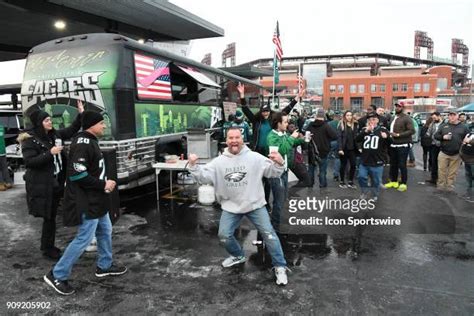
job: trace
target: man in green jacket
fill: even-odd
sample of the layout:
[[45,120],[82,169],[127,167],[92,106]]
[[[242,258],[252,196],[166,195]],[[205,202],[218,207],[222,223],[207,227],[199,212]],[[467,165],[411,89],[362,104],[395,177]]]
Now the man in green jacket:
[[274,114],[271,125],[272,130],[267,137],[268,152],[271,153],[278,150],[285,162],[284,166],[285,170],[280,178],[274,178],[270,179],[271,183],[271,189],[273,196],[273,204],[271,216],[271,222],[276,231],[279,231],[280,218],[284,202],[286,200],[288,192],[288,169],[292,167],[294,155],[294,147],[304,143],[304,139],[300,137],[299,131],[295,130],[291,136],[287,134],[288,120],[288,115],[282,111]]
[[9,174],[8,169],[6,157],[6,150],[4,134],[4,128],[0,123],[0,191],[4,191],[10,188],[13,186],[12,181]]

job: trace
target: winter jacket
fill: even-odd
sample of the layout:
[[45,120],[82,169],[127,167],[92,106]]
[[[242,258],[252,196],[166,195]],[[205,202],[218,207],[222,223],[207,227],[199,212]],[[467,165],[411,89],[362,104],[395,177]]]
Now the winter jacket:
[[66,187],[64,199],[64,219],[63,221],[65,226],[75,226],[81,224],[82,220],[82,214],[85,214],[86,219],[94,219],[102,217],[108,212],[109,206],[109,200],[107,195],[104,191],[106,180],[105,162],[96,137],[86,131],[82,131],[73,140],[71,144],[67,172]]
[[424,147],[430,147],[432,144],[432,138],[428,132],[431,125],[431,123],[429,126],[423,125],[423,128],[422,126],[420,134],[421,142],[421,146]]
[[[330,142],[337,139],[337,134],[335,130],[331,127],[323,120],[316,120],[308,126],[306,130],[312,132],[312,138],[318,148],[319,154],[322,159],[326,158],[330,151]],[[314,157],[311,157],[311,151],[309,151],[309,156],[310,164],[312,160],[313,162]]]
[[415,129],[411,117],[403,113],[394,116],[391,121],[389,125],[390,132],[396,133],[400,134],[399,137],[391,137],[392,144],[398,145],[412,143],[412,136],[415,132]]
[[441,146],[441,142],[440,141],[435,139],[434,136],[438,130],[441,125],[442,127],[443,122],[432,122],[429,127],[427,133],[431,138],[432,140],[432,145],[439,147]]
[[[358,133],[358,126],[357,122],[355,122],[352,128],[351,128],[347,126],[343,126],[344,123],[341,121],[337,128],[338,144],[338,150],[341,151],[349,149],[352,150],[357,150],[356,141],[356,137]],[[348,131],[349,128],[352,130]],[[350,134],[350,138],[349,140],[349,136]]]
[[[51,218],[53,195],[62,195],[65,179],[65,172],[67,161],[64,151],[54,157],[50,151],[54,145],[56,139],[67,140],[71,138],[80,128],[80,116],[79,114],[69,128],[58,130],[52,130],[46,135],[42,135],[35,130],[20,134],[17,141],[21,144],[23,158],[25,163],[26,171],[24,176],[26,192],[27,204],[30,214],[36,217]],[[55,175],[55,168],[60,168],[59,174]]]
[[[241,98],[242,111],[245,115],[252,125],[252,140],[250,146],[251,149],[255,151],[257,150],[263,154],[267,154],[265,152],[261,152],[263,148],[257,148],[262,121],[264,120],[260,111],[254,114],[247,105],[245,98]],[[297,101],[294,99],[281,111],[285,113],[289,114],[295,105],[296,105]],[[272,116],[275,111],[270,111],[270,115],[268,119],[271,123]]]
[[[304,139],[291,137],[291,136],[284,132],[277,132],[276,130],[272,130],[269,134],[267,140],[267,145],[270,146],[278,146],[278,150],[279,152],[285,160],[287,169],[293,167],[294,152],[294,147],[295,147],[304,143]],[[268,152],[268,147],[266,149]]]
[[[435,139],[441,141],[441,146],[440,151],[447,155],[453,156],[458,154],[462,143],[465,136],[468,134],[469,130],[465,125],[460,123],[456,124],[447,123],[442,125],[434,135]],[[444,140],[444,136],[448,134],[449,133],[453,134],[451,140]]]

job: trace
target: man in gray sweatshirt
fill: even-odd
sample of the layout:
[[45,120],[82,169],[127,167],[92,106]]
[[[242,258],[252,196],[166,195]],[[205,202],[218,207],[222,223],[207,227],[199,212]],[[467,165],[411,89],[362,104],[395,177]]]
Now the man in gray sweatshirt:
[[231,256],[222,262],[222,267],[228,267],[245,262],[246,258],[240,245],[234,236],[234,232],[245,215],[256,227],[263,238],[273,262],[277,285],[286,285],[288,282],[286,273],[287,267],[280,241],[271,224],[268,212],[265,206],[266,202],[262,182],[262,177],[271,178],[279,178],[284,171],[284,161],[281,155],[277,152],[270,153],[269,159],[258,153],[252,151],[244,145],[240,129],[234,126],[228,129],[226,141],[227,147],[222,155],[216,158],[206,165],[201,166],[197,164],[198,157],[194,154],[190,154],[188,158],[190,172],[200,183],[212,183],[215,188],[216,199],[221,204],[222,210],[218,233],[219,239]]

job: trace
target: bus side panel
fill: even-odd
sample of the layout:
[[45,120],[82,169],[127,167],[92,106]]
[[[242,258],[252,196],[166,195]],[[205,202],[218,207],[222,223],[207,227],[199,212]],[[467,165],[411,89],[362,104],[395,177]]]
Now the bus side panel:
[[144,103],[135,103],[135,117],[136,133],[137,137],[143,137],[170,134],[181,132],[185,132],[189,128],[210,128],[222,118],[222,109],[216,106],[215,107],[202,105],[174,104]]
[[85,105],[86,110],[93,110],[103,113],[107,127],[104,139],[111,140],[116,131],[115,117],[115,105],[116,101],[114,90],[118,72],[118,68],[121,57],[119,46],[110,45],[101,47],[86,46],[56,49],[46,52],[30,54],[27,60],[22,87],[22,105],[25,116],[26,127],[30,127],[29,116],[35,109],[43,109],[52,116],[54,128],[62,128],[68,126],[75,118],[77,114],[77,101],[81,100]]

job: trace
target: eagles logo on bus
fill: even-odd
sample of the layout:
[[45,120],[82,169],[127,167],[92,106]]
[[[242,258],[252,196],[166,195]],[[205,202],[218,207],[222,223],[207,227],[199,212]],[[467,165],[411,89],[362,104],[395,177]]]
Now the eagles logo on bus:
[[159,59],[149,57],[141,54],[135,53],[134,57],[136,73],[137,89],[137,94],[140,99],[151,99],[172,100],[170,77],[169,63]]

